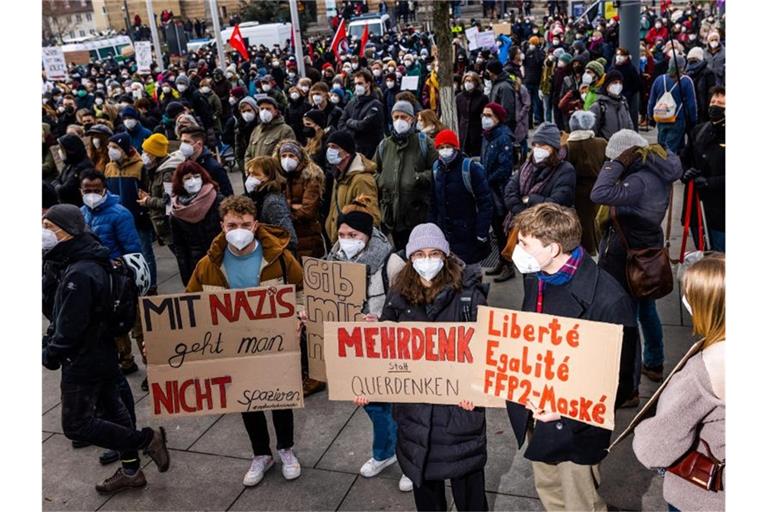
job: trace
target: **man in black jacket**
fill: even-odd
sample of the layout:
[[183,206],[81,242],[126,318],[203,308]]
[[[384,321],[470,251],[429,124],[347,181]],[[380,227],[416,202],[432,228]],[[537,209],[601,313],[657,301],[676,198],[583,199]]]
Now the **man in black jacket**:
[[82,206],[82,196],[80,190],[80,175],[86,172],[95,170],[93,164],[87,155],[86,149],[82,141],[78,136],[69,134],[63,136],[58,139],[60,156],[65,166],[60,174],[52,183],[58,195],[59,202]]
[[[522,310],[547,314],[624,325],[624,330],[616,404],[620,404],[632,394],[635,344],[637,329],[632,301],[620,285],[606,272],[598,267],[580,246],[581,226],[575,210],[551,203],[542,203],[525,210],[516,217],[516,225],[519,229],[519,241],[512,258],[522,273],[526,273]],[[524,456],[532,462],[537,492],[546,510],[607,510],[606,505],[597,492],[600,478],[598,464],[606,456],[612,432],[564,417],[552,411],[532,411],[517,403],[507,401],[507,412],[520,448],[528,435],[528,446]],[[530,416],[535,420],[533,428],[529,430]]]
[[[120,397],[118,360],[115,341],[108,331],[108,310],[111,306],[110,277],[107,270],[110,265],[109,250],[100,244],[95,236],[86,230],[84,219],[79,209],[73,205],[54,205],[47,211],[42,220],[44,260],[43,291],[43,312],[51,322],[43,340],[42,365],[51,371],[61,368],[62,429],[68,439],[92,444],[119,452],[122,465],[113,476],[96,485],[97,491],[108,493],[146,485],[146,480],[140,468],[139,448],[152,458],[161,473],[168,470],[170,463],[164,428],[136,430],[128,410]],[[96,417],[97,405],[102,413]]]
[[180,138],[181,142],[180,151],[184,157],[201,165],[218,184],[220,192],[225,198],[234,194],[229,178],[226,171],[213,154],[205,147],[206,133],[202,128],[193,126],[185,127],[180,130]]
[[384,128],[386,123],[383,104],[373,95],[373,76],[366,70],[359,70],[354,75],[354,84],[355,98],[348,103],[339,122],[338,129],[347,129],[354,134],[357,146],[357,150],[367,158],[372,159],[379,143],[384,137]]
[[181,76],[176,79],[176,86],[181,96],[180,101],[186,101],[200,120],[205,129],[213,128],[213,118],[210,106],[208,102],[198,90],[193,88],[190,83],[190,79],[186,76]]

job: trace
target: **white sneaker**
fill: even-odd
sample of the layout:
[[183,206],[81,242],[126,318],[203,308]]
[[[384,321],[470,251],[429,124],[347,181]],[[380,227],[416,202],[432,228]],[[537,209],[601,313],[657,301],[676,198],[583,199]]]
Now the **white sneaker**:
[[403,474],[399,481],[399,490],[403,492],[411,492],[413,489],[413,482],[404,474]]
[[265,473],[274,465],[274,460],[271,456],[265,455],[253,457],[251,465],[243,480],[243,485],[249,487],[257,485],[263,478]]
[[287,480],[292,480],[298,478],[301,474],[301,467],[299,462],[291,448],[284,450],[277,450],[282,462],[282,471],[283,477]]
[[396,454],[386,460],[378,461],[374,458],[369,459],[360,469],[360,474],[364,477],[369,478],[377,476],[382,471],[387,467],[393,464],[397,461]]

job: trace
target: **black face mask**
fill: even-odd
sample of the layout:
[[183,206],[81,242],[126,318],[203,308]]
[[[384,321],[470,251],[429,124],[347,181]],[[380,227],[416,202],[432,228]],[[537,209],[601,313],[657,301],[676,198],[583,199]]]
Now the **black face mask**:
[[725,114],[725,108],[718,106],[710,105],[708,111],[709,117],[712,122],[720,124],[722,122],[724,122]]
[[303,127],[303,134],[307,137],[311,138],[315,136],[317,130],[313,127],[304,126],[306,127]]

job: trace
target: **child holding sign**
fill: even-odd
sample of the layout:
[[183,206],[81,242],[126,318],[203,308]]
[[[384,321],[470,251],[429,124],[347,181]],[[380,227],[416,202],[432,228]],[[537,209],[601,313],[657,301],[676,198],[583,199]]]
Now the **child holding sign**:
[[[606,272],[597,266],[580,245],[582,227],[575,210],[552,203],[541,203],[525,210],[516,217],[515,224],[519,229],[518,242],[513,254],[513,261],[521,273],[526,274],[522,311],[527,311],[624,325],[619,381],[616,403],[621,404],[632,392],[634,341],[631,331],[637,329],[631,300],[621,286]],[[597,490],[600,480],[598,465],[607,453],[612,431],[560,416],[556,411],[540,410],[507,401],[507,412],[520,449],[527,436],[529,443],[524,457],[532,461],[536,490],[546,510],[608,510]],[[529,428],[531,415],[534,419],[533,428]],[[581,343],[600,341],[587,339]]]

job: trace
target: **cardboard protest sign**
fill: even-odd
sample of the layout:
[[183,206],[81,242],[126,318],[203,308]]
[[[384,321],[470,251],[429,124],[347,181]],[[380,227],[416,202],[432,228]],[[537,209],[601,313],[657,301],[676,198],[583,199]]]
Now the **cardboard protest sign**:
[[482,48],[489,49],[493,49],[496,45],[495,40],[497,35],[491,30],[477,33],[476,38],[477,46]]
[[303,261],[305,310],[307,315],[307,347],[310,377],[317,380],[327,381],[323,338],[325,321],[361,321],[363,317],[362,310],[366,297],[366,265],[357,263],[330,261],[314,258],[305,257]]
[[139,304],[146,348],[152,408],[154,415],[171,416],[202,415],[303,407],[303,398],[294,286],[281,286],[142,297]]
[[474,354],[483,362],[475,367],[484,392],[492,397],[516,402],[524,405],[530,401],[536,408],[558,413],[572,419],[610,430],[614,429],[614,403],[618,384],[623,326],[578,319],[480,306],[478,310],[477,337],[483,339],[476,344],[485,348],[485,353]]
[[134,43],[134,47],[136,56],[137,70],[138,73],[149,73],[152,62],[152,54],[151,43],[147,41],[138,41]]
[[418,90],[418,86],[419,76],[403,76],[401,82],[401,90],[410,90],[414,91]]
[[511,23],[492,23],[493,32],[497,35],[511,35]]
[[484,356],[485,348],[482,337],[476,335],[476,323],[412,322],[395,323],[391,322],[325,323],[325,352],[330,400],[352,400],[357,396],[365,396],[371,401],[410,403],[457,404],[463,400],[471,401],[477,406],[504,407],[504,400],[484,395],[481,380],[477,375]]
[[58,47],[43,47],[42,50],[43,65],[47,80],[64,80],[68,77],[67,66],[62,49]]

